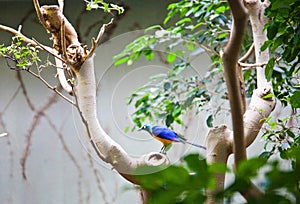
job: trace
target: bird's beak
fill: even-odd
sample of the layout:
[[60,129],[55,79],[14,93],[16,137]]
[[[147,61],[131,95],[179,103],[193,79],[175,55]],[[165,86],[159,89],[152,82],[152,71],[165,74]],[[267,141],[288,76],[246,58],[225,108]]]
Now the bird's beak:
[[137,130],[139,131],[144,130],[142,129],[144,128],[140,128],[140,129]]

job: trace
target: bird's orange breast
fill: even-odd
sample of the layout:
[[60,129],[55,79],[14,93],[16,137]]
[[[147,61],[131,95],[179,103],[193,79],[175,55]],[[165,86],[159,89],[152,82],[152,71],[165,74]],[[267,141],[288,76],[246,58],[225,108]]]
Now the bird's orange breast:
[[169,144],[173,142],[170,140],[161,138],[156,136],[152,134],[153,137],[164,144],[164,146],[168,145]]

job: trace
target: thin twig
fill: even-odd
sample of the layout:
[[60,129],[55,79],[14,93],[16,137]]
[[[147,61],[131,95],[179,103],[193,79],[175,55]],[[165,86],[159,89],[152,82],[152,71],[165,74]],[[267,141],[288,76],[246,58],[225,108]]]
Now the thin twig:
[[[238,62],[238,65],[244,69],[242,70],[246,70],[259,67],[263,67],[267,65],[268,62],[260,63],[256,63],[252,64],[248,63]],[[278,57],[280,58],[275,59],[275,63],[279,63],[282,59],[282,56]]]
[[267,64],[267,62],[263,63],[253,63],[255,64],[246,63],[238,62],[238,65],[244,69],[242,70],[254,69],[252,68],[263,67]]
[[38,46],[43,50],[47,52],[56,58],[60,60],[65,63],[67,63],[65,59],[61,58],[58,54],[58,52],[54,49],[47,46],[43,45],[37,41],[37,40],[33,38],[32,40],[36,43],[37,47]]
[[76,104],[71,100],[65,96],[60,92],[56,89],[58,88],[56,87],[51,86],[48,82],[39,75],[30,70],[26,70],[35,77],[37,78],[45,84],[48,88],[52,90],[65,100],[71,104],[74,105]]
[[103,24],[98,34],[96,39],[94,38],[93,37],[91,41],[92,45],[91,50],[89,52],[86,57],[87,58],[89,58],[94,52],[100,43],[101,40],[106,28],[107,27],[112,24],[114,19],[112,18],[110,22],[106,24]]
[[[2,30],[6,32],[10,33],[16,36],[16,35],[20,35],[24,40],[24,42],[29,43],[33,45],[37,46],[36,42],[27,37],[20,32],[10,27],[4,25],[0,25],[0,30]],[[44,45],[44,47],[48,47],[46,46]]]
[[[67,55],[66,41],[65,34],[65,23],[64,19],[62,19],[61,24],[61,29],[60,27],[61,33],[61,40],[62,54],[65,59],[68,60]],[[65,61],[64,63],[66,63]]]
[[241,57],[238,61],[238,63],[243,63],[247,60],[248,60],[251,55],[252,55],[255,50],[254,47],[254,43],[253,43],[245,54],[245,55]]
[[48,27],[45,21],[44,20],[43,16],[41,12],[40,7],[38,0],[33,0],[34,5],[38,18],[40,22],[43,26],[45,28],[47,28]]

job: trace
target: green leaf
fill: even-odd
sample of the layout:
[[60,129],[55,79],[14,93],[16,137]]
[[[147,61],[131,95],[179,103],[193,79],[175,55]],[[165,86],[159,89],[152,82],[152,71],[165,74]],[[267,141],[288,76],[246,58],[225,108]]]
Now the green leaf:
[[265,73],[267,81],[270,81],[272,77],[274,65],[275,65],[275,59],[273,56],[268,62],[265,69]]
[[263,99],[269,99],[273,97],[274,97],[274,93],[269,93],[271,94],[268,94],[264,96],[263,95]]
[[176,106],[172,113],[173,118],[174,117],[178,117],[180,114],[182,109],[181,106]]
[[226,38],[228,35],[228,33],[224,32],[225,33],[220,33],[218,36],[219,41],[220,40]]
[[155,25],[151,26],[145,29],[145,32],[156,29],[163,30],[162,26],[160,25]]
[[198,172],[200,174],[205,173],[203,172],[208,172],[208,168],[207,164],[205,160],[200,158],[199,154],[189,154],[183,158],[185,162],[186,162],[188,167],[191,171]]
[[210,164],[209,168],[208,168],[210,172],[217,173],[224,173],[229,172],[229,170],[226,164],[224,163],[212,163],[214,164]]
[[177,56],[175,53],[170,53],[166,56],[168,57],[166,58],[169,64],[170,63],[171,64],[172,63],[176,60]]
[[171,86],[171,83],[169,82],[165,82],[163,86],[164,87],[164,91],[166,91],[170,90]]
[[154,57],[154,52],[151,50],[144,50],[143,53],[147,60],[149,60],[149,61],[153,59]]
[[300,92],[299,90],[294,92],[293,93],[293,94],[290,99],[290,102],[293,108],[300,108]]
[[267,151],[263,151],[265,152],[262,152],[259,156],[265,159],[269,159],[273,154],[274,153]]
[[265,41],[263,45],[261,47],[261,51],[265,51],[273,42],[272,40],[269,40]]
[[186,48],[190,51],[192,51],[196,49],[196,46],[194,42],[186,42],[185,44]]
[[127,65],[130,66],[133,64],[133,60],[131,59],[130,58],[127,62]]
[[173,114],[168,114],[166,118],[166,119],[165,123],[168,128],[173,122],[174,120],[174,117],[171,115]]
[[278,31],[278,23],[277,23],[273,21],[271,21],[271,22],[267,29],[267,36],[269,40],[271,40],[277,35]]
[[191,22],[191,19],[187,17],[188,18],[184,18],[177,22],[176,25],[180,25],[186,23],[187,22]]
[[125,133],[128,133],[130,128],[130,126],[126,126],[124,130]]
[[148,93],[143,96],[143,97],[136,101],[135,106],[135,108],[138,108],[142,103],[146,103],[148,101],[150,94]]
[[263,167],[266,163],[267,160],[266,159],[261,157],[256,157],[258,158],[251,158],[247,160],[243,161],[238,165],[237,170],[237,176],[244,179],[246,178],[250,178],[255,177],[258,173],[259,169]]
[[119,66],[119,65],[124,63],[128,61],[129,57],[126,57],[122,58],[118,60],[114,63],[115,66]]
[[213,115],[209,115],[207,119],[206,118],[206,122],[207,126],[211,128],[212,126],[213,128]]

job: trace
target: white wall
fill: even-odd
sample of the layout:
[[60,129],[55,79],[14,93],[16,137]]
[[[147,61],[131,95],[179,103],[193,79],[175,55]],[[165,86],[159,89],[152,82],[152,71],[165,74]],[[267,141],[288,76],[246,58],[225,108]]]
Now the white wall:
[[[71,203],[136,203],[137,193],[132,190],[124,190],[133,187],[116,173],[109,166],[98,159],[89,145],[76,110],[59,97],[51,107],[44,112],[48,118],[42,116],[35,126],[36,118],[39,118],[38,110],[45,105],[53,93],[40,82],[25,72],[21,72],[27,92],[28,97],[35,107],[34,112],[30,109],[16,77],[16,72],[8,69],[5,60],[0,59],[0,133],[7,131],[10,136],[0,138],[0,203],[28,204],[41,203]],[[109,40],[99,47],[96,54],[96,76],[98,84],[98,101],[97,105],[100,121],[107,132],[132,156],[138,156],[153,151],[157,151],[161,148],[161,144],[142,132],[124,133],[124,128],[132,123],[129,118],[134,108],[126,105],[126,99],[129,95],[131,90],[145,83],[150,75],[166,72],[169,68],[156,58],[151,62],[144,60],[138,62],[131,67],[121,66],[117,68],[113,66],[112,57],[121,51],[124,46],[137,36],[144,33],[140,29],[162,22],[167,4],[165,0],[131,0],[124,3],[130,8],[118,23]],[[0,0],[0,23],[17,28],[24,16],[28,17],[23,26],[23,33],[50,45],[49,36],[38,23],[34,13],[30,13],[33,9],[33,5],[30,0],[16,1],[6,1]],[[206,134],[208,130],[205,124],[206,114],[195,115],[191,114],[186,119],[190,125],[185,132],[187,138],[200,144],[204,144]],[[202,53],[192,62],[193,68],[184,72],[184,76],[198,74],[202,76],[210,63],[206,55]],[[81,0],[65,0],[66,7],[65,11],[71,22],[76,22],[76,18],[82,10],[83,4]],[[180,157],[188,152],[198,150],[194,148],[177,144],[168,152],[171,162],[176,163]],[[79,32],[84,33],[88,25],[104,17],[100,10],[92,13],[82,15],[82,22]],[[27,180],[23,180],[20,160],[24,154],[30,133],[32,129],[30,151],[26,165]],[[258,155],[262,150],[262,141],[258,138],[249,149],[250,155]],[[54,69],[50,69],[45,72],[53,85],[57,84]],[[0,42],[10,43],[10,36],[0,30]],[[85,38],[86,42],[96,34],[101,25],[93,29]],[[228,123],[228,115],[217,120],[215,125]],[[51,125],[48,120],[52,122],[62,135],[58,135]],[[203,156],[206,152],[200,152]],[[179,132],[183,130],[178,127]]]
[[[5,60],[0,59],[0,133],[7,131],[9,135],[0,139],[0,203],[30,204],[39,203],[125,203],[135,203],[138,197],[136,191],[123,189],[134,188],[110,168],[110,166],[97,159],[87,143],[81,123],[77,113],[68,103],[58,97],[56,102],[45,112],[46,118],[38,114],[38,110],[45,105],[53,93],[40,82],[24,71],[21,72],[29,98],[36,110],[31,110],[20,88],[20,84],[16,77],[16,72],[7,67]],[[131,124],[130,115],[132,108],[126,106],[126,97],[129,96],[130,90],[144,84],[150,75],[168,71],[168,67],[157,60],[150,62],[142,61],[131,67],[123,67],[115,68],[112,64],[111,57],[121,51],[123,46],[142,33],[138,31],[126,33],[133,30],[142,29],[151,25],[160,23],[165,16],[166,1],[139,1],[125,1],[130,9],[119,22],[109,41],[100,46],[96,54],[96,70],[98,85],[98,111],[101,123],[109,134],[125,148],[131,155],[136,156],[152,151],[158,151],[162,145],[144,133],[123,133],[124,127]],[[28,17],[23,25],[23,33],[30,37],[32,36],[46,44],[50,45],[49,36],[37,22],[35,14],[30,12],[33,8],[31,1],[0,1],[0,23],[17,28],[24,16]],[[81,0],[65,1],[65,11],[73,23],[82,9],[83,4]],[[83,22],[80,28],[81,33],[85,30],[87,26],[103,16],[100,11],[82,15]],[[169,153],[172,161],[176,162],[187,150],[185,146],[175,145]],[[24,154],[28,142],[30,137],[29,154],[26,161],[26,171],[27,180],[23,180],[20,161]],[[53,85],[58,84],[54,78],[55,70],[51,68],[44,73]],[[10,35],[0,31],[1,43],[10,43]],[[189,135],[190,139],[195,140],[200,143],[204,143],[204,135]],[[199,117],[192,119],[195,128],[203,128],[198,121]],[[89,32],[88,38],[97,34],[99,27]],[[207,67],[210,62],[203,62],[207,55],[201,55],[203,67]],[[195,74],[200,70],[191,70],[190,74]],[[87,152],[91,153],[93,160],[89,157]],[[51,122],[55,125],[56,130],[51,126]],[[58,130],[63,135],[57,135]]]

